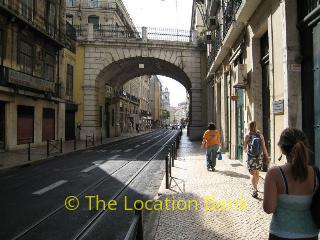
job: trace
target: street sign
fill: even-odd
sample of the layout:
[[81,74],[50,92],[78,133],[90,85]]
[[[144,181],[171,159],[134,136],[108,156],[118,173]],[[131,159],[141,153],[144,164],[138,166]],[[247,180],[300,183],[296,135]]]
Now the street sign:
[[274,101],[273,104],[273,113],[276,115],[280,115],[284,114],[284,100],[280,100],[278,101]]

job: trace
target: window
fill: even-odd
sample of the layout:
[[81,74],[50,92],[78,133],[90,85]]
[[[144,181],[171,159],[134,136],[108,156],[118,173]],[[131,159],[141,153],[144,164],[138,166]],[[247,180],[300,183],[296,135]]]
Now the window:
[[88,17],[88,23],[94,24],[93,25],[94,30],[98,30],[99,28],[99,16],[96,16],[92,15]]
[[51,82],[54,82],[54,65],[55,63],[54,56],[48,53],[46,53],[45,60],[44,75],[44,79]]
[[95,8],[99,7],[99,0],[89,0],[88,3],[89,3],[89,7]]
[[26,18],[27,18],[28,21],[32,21],[33,20],[33,16],[34,6],[33,0],[21,0],[20,3],[20,13]]
[[74,70],[72,65],[68,64],[67,65],[67,71],[66,88],[66,95],[69,96],[73,96],[73,72]]
[[72,14],[68,14],[67,16],[66,14],[66,18],[67,22],[69,22],[72,26],[73,24],[73,15]]
[[73,7],[74,5],[74,0],[67,0],[66,2],[66,6],[69,7]]
[[19,52],[19,59],[20,71],[24,72],[25,73],[32,74],[33,68],[33,46],[30,44],[22,40],[20,41]]
[[47,1],[47,10],[46,14],[47,18],[47,30],[50,36],[54,36],[55,32],[55,25],[56,13],[55,4],[53,2],[49,1]]

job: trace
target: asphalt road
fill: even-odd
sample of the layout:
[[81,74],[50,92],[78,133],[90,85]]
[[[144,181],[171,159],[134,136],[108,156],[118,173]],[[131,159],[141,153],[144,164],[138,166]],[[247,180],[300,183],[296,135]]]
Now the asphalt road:
[[[34,240],[67,239],[124,239],[132,221],[134,212],[124,210],[123,200],[125,196],[131,202],[137,199],[150,199],[156,194],[164,174],[164,160],[168,147],[163,148],[168,140],[178,133],[174,130],[160,130],[154,132],[113,143],[100,146],[93,149],[72,153],[40,164],[0,174],[0,224],[1,228],[0,235],[0,240],[13,239],[30,239]],[[97,197],[106,202],[114,198],[118,192],[116,211],[102,211],[103,204],[101,201],[96,209]],[[64,207],[65,199],[70,196],[76,196],[79,200],[79,207],[71,212]],[[98,220],[87,230],[83,231],[90,221],[99,211],[102,212]],[[73,205],[78,202],[72,201]]]

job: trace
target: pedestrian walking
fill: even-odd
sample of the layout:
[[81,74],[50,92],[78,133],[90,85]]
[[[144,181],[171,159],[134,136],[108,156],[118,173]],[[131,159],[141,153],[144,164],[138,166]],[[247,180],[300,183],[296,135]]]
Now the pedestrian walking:
[[259,180],[259,173],[262,169],[263,163],[263,154],[264,154],[267,160],[267,165],[270,161],[269,157],[265,144],[264,138],[262,134],[257,130],[256,123],[257,122],[253,121],[249,123],[249,130],[245,137],[244,142],[244,149],[246,153],[247,151],[247,167],[249,171],[250,175],[250,179],[252,184],[253,191],[252,196],[255,198],[259,197],[258,196],[258,190],[257,188]]
[[220,147],[221,149],[221,144],[220,140],[221,136],[219,132],[216,128],[215,124],[211,123],[208,125],[208,129],[205,132],[203,136],[203,140],[201,146],[202,150],[205,146],[206,148],[206,156],[207,168],[208,172],[210,169],[215,172],[217,150],[218,151]]
[[304,133],[300,130],[292,128],[287,128],[282,133],[278,145],[288,161],[285,165],[275,167],[269,170],[266,176],[264,188],[264,196],[263,207],[265,212],[269,214],[273,213],[272,219],[270,227],[269,239],[305,239],[314,240],[318,239],[319,231],[312,218],[310,208],[314,192],[319,186],[315,171],[309,164],[309,147],[307,138]]

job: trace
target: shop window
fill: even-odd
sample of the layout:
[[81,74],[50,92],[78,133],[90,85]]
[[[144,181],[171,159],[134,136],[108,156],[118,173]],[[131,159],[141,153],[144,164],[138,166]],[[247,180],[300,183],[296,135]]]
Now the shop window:
[[18,106],[17,109],[17,144],[25,144],[33,142],[34,138],[34,109],[33,107],[25,106]]
[[20,71],[21,71],[25,73],[32,74],[33,68],[33,46],[30,44],[22,40],[20,41],[19,52],[19,59]]
[[68,64],[67,65],[67,71],[66,88],[66,95],[69,96],[73,96],[73,75],[74,69],[72,65]]
[[44,76],[45,80],[46,80],[54,83],[54,65],[55,63],[54,56],[48,53],[46,53],[45,58]]

